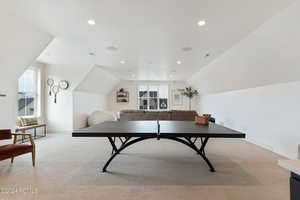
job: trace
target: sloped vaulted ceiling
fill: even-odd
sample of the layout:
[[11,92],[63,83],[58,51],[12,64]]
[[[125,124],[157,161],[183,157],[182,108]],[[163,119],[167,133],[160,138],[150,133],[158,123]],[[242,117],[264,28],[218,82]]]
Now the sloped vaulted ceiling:
[[101,67],[102,66],[95,65],[87,74],[85,77],[79,84],[76,88],[75,91],[82,91],[92,93],[96,93],[105,95],[109,94],[112,90],[120,81],[121,80],[117,78],[109,72],[108,72]]
[[300,1],[297,1],[281,12],[269,20],[253,32],[246,38],[215,60],[195,74],[187,81],[199,90],[203,94],[217,93],[235,90],[241,90],[249,88],[253,88],[276,84],[300,81],[300,61],[299,63],[300,41],[299,37],[300,31],[299,21],[300,15]]
[[[96,64],[104,67],[122,79],[132,79],[131,72],[135,73],[134,79],[143,80],[185,80],[244,38],[267,20],[297,0],[41,0],[9,0],[17,3],[15,10],[31,21],[60,38],[41,55],[40,60],[52,64]],[[96,26],[88,26],[87,21],[92,17],[96,22]],[[200,27],[196,24],[203,19],[207,22],[205,26]],[[107,51],[108,46],[116,47],[118,51]],[[185,47],[191,47],[192,51],[181,51]],[[92,58],[87,55],[91,52],[96,55]],[[181,61],[180,65],[176,64],[177,59]],[[121,60],[127,61],[120,65]],[[209,52],[209,57],[205,56]]]

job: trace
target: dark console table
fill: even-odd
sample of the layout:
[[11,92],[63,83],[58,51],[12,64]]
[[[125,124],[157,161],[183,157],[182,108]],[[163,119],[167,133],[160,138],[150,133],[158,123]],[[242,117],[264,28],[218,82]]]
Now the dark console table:
[[300,200],[300,160],[280,160],[278,164],[282,167],[290,171],[291,172],[290,181],[290,199],[293,200]]

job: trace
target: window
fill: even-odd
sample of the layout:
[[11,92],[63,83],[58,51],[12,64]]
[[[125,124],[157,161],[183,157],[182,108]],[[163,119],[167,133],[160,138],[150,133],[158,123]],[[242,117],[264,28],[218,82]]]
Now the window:
[[164,110],[168,109],[168,85],[141,85],[140,87],[139,85],[138,94],[139,99],[138,101],[139,105],[138,106],[140,110]]
[[40,78],[40,71],[38,68],[34,68],[32,67],[25,71],[23,75],[19,78],[18,83],[18,116],[39,116],[40,114],[40,85],[41,81]]

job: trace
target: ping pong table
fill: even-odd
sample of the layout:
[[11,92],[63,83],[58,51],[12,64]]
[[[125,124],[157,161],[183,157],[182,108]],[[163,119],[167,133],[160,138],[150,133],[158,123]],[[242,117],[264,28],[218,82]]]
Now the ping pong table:
[[112,147],[112,151],[111,156],[104,166],[102,171],[106,172],[108,167],[112,160],[126,148],[136,143],[150,139],[158,139],[156,140],[165,139],[172,140],[183,144],[189,147],[202,157],[208,166],[211,172],[215,172],[215,169],[207,157],[206,158],[205,148],[210,138],[245,138],[245,134],[210,122],[208,126],[196,124],[194,121],[113,121],[109,122],[105,122],[73,132],[72,137],[107,137]]

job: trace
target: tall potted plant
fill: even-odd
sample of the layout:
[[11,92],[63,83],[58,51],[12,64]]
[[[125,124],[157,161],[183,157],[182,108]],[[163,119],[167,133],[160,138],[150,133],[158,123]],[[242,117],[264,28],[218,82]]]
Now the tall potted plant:
[[198,95],[199,94],[197,90],[193,89],[191,88],[193,87],[187,87],[182,94],[183,95],[189,98],[189,108],[191,111],[191,101],[193,97]]

